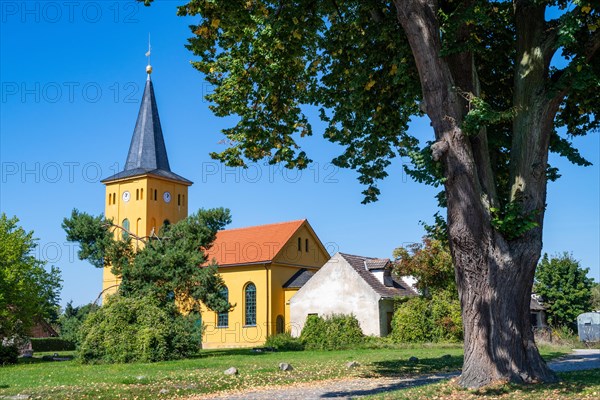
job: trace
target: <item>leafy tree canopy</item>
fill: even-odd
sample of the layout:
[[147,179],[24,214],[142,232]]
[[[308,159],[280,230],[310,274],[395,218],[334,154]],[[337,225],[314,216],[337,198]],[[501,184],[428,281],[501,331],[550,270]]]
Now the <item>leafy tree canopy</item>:
[[[398,6],[391,1],[325,1],[303,0],[292,2],[257,0],[241,1],[219,0],[191,0],[179,8],[179,15],[200,15],[200,24],[191,26],[193,34],[187,47],[201,58],[193,64],[216,89],[207,98],[214,104],[210,107],[217,116],[239,116],[237,124],[223,131],[230,147],[212,157],[234,166],[244,166],[247,160],[269,159],[270,163],[283,163],[289,167],[305,168],[311,159],[300,147],[300,138],[314,133],[303,105],[319,106],[321,119],[328,124],[322,136],[345,147],[343,153],[334,159],[335,165],[356,169],[361,183],[366,185],[364,202],[374,201],[380,193],[376,182],[387,176],[387,167],[395,156],[410,157],[414,164],[405,168],[415,180],[438,186],[444,181],[440,163],[433,161],[429,142],[423,149],[407,128],[412,117],[424,115],[428,106],[422,102],[421,86],[411,49],[398,19]],[[466,133],[476,135],[484,126],[488,132],[491,167],[496,179],[500,216],[510,199],[510,156],[513,138],[512,119],[518,110],[513,107],[513,83],[515,79],[515,21],[512,2],[475,0],[471,1],[439,1],[437,18],[442,39],[442,55],[449,58],[467,50],[473,55],[480,87],[479,93],[461,92],[470,109],[462,125]],[[600,84],[600,63],[597,52],[600,40],[599,3],[594,0],[551,0],[535,2],[543,6],[554,7],[556,12],[548,13],[544,54],[548,63],[556,52],[563,61],[550,66],[546,84],[549,95],[569,90],[559,110],[549,149],[578,165],[590,165],[571,144],[571,138],[598,129],[600,122],[596,116],[600,103],[597,89]],[[549,166],[546,172],[550,180],[560,177],[556,168]],[[558,128],[563,128],[566,135],[559,135]]]
[[35,258],[33,253],[37,245],[32,232],[27,232],[18,225],[19,220],[15,217],[8,218],[3,212],[0,216],[0,343],[4,337],[11,339],[29,336],[30,329],[38,317],[44,318],[52,315],[58,306],[59,294],[61,287],[61,282],[59,270],[53,266],[49,270],[45,270],[45,262]]
[[417,287],[424,293],[431,294],[432,291],[448,291],[456,296],[457,291],[454,276],[454,268],[451,255],[447,243],[427,236],[423,238],[423,242],[411,244],[405,247],[398,247],[393,252],[393,256],[395,260],[395,272],[400,275],[409,275],[414,276],[417,280]]
[[216,265],[209,263],[203,251],[211,246],[216,237],[216,233],[231,221],[229,210],[221,208],[206,210],[201,210],[174,224],[162,226],[159,234],[149,238],[140,238],[102,216],[94,217],[74,209],[70,218],[64,218],[63,227],[67,234],[67,240],[80,243],[79,259],[87,260],[96,267],[103,267],[105,262],[111,265],[113,274],[122,278],[118,291],[125,297],[150,297],[164,305],[174,303],[177,299],[183,311],[199,311],[199,300],[212,310],[221,311],[231,308],[230,304],[219,295],[223,282],[217,271]]
[[581,267],[579,261],[575,260],[571,254],[565,252],[551,258],[545,253],[537,268],[535,277],[534,292],[542,297],[548,317],[548,321],[551,325],[575,327],[577,315],[591,310],[591,290],[593,282],[587,275],[589,269]]
[[592,299],[592,306],[593,310],[598,311],[600,311],[600,283],[595,283],[591,291]]
[[98,305],[91,303],[81,306],[73,306],[71,301],[69,301],[66,306],[62,314],[58,318],[58,324],[60,328],[60,337],[73,343],[78,343],[78,338],[79,330],[82,324],[89,315],[99,309]]

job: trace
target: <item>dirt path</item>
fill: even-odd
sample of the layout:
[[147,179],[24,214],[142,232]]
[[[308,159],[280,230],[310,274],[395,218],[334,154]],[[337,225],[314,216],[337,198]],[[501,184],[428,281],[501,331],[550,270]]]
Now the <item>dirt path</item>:
[[[270,387],[234,393],[225,393],[202,396],[192,396],[187,400],[214,399],[239,400],[310,400],[334,398],[339,399],[350,399],[432,383],[458,376],[460,371],[455,372],[425,375],[409,378],[376,378],[372,379],[362,378],[354,378],[315,382],[283,387]],[[548,364],[554,371],[563,372],[600,368],[600,350],[576,350],[571,354]]]

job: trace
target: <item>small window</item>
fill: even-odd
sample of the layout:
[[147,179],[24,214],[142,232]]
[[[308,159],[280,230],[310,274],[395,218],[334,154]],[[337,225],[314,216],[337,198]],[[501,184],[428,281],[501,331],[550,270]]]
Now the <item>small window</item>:
[[155,188],[154,193],[154,199],[156,202],[157,198],[157,191]]
[[136,200],[139,200],[139,189],[136,189]]
[[297,245],[298,251],[301,251],[301,249],[302,251],[301,240],[300,236],[297,240]]
[[122,221],[122,226],[123,230],[122,235],[123,239],[127,239],[129,237],[130,225],[129,221],[127,218]]
[[112,205],[112,196],[110,193],[108,196],[108,205]]
[[143,196],[144,190],[142,187],[140,190],[140,199],[143,200]]
[[178,194],[178,206],[181,206],[181,194]]
[[115,204],[116,204],[116,193],[113,193],[112,203]]
[[244,324],[247,326],[256,326],[256,286],[252,283],[248,283],[245,288],[244,292],[245,308],[245,317]]
[[307,239],[305,239],[305,252],[308,252],[309,250],[309,240]]
[[[217,318],[217,327],[221,328],[225,328],[228,327],[228,320],[229,312],[227,311],[225,312],[218,313]],[[228,300],[228,288],[225,286],[220,292],[220,296],[224,298],[227,302]]]

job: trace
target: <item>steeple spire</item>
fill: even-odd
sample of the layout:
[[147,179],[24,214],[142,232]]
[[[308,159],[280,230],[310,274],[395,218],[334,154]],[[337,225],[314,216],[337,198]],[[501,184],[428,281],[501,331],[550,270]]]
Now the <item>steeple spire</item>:
[[151,169],[158,169],[170,172],[170,168],[158,112],[152,81],[147,79],[145,86],[144,92],[135,128],[133,134],[125,166],[125,170],[130,170],[138,168]]
[[[124,170],[114,175],[103,180],[102,182],[106,182],[141,175],[153,175],[190,184],[192,184],[192,182],[172,172],[171,172],[157,106],[152,82],[150,78],[152,67],[148,64],[146,71],[148,75],[136,123],[132,137],[126,161]],[[149,57],[150,49],[145,55]]]

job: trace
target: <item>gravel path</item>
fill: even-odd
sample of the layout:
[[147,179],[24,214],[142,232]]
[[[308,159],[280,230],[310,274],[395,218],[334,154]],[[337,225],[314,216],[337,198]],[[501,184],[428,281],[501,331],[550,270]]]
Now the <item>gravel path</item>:
[[[425,375],[409,378],[353,378],[307,383],[284,387],[272,387],[252,390],[236,393],[224,393],[205,396],[195,396],[188,398],[189,400],[212,399],[241,400],[310,400],[334,398],[339,399],[350,399],[432,383],[458,376],[461,372],[455,372]],[[600,350],[574,350],[571,354],[548,364],[556,372],[564,372],[600,368]]]

